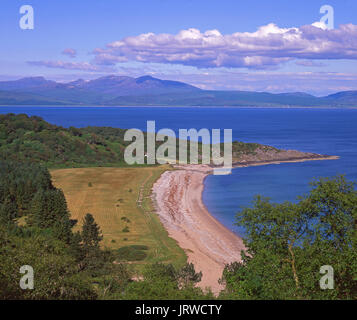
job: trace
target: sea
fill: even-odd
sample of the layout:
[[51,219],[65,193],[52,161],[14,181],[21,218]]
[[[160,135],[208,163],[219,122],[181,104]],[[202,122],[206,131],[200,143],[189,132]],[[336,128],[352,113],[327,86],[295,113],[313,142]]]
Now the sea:
[[234,169],[230,175],[211,175],[206,178],[203,196],[203,202],[214,217],[231,230],[244,237],[244,231],[235,225],[235,214],[244,207],[251,207],[255,195],[267,196],[274,202],[297,201],[297,197],[308,193],[311,188],[310,182],[321,177],[332,177],[342,173],[350,180],[357,182],[357,109],[272,108],[184,107],[63,107],[14,106],[10,107],[0,107],[0,114],[10,113],[40,116],[50,123],[65,127],[106,126],[122,128],[135,128],[146,131],[148,121],[155,121],[157,131],[163,128],[170,128],[178,134],[178,129],[232,129],[234,140],[264,144],[284,149],[291,149],[322,154],[340,156],[339,160],[314,161],[268,165]]

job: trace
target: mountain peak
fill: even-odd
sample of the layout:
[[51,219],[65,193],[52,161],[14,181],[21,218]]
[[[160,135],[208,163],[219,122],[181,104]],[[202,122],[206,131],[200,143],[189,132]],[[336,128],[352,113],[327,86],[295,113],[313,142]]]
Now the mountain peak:
[[140,83],[151,80],[157,81],[161,81],[161,80],[148,75],[144,76],[142,76],[135,79],[136,83]]
[[93,80],[91,81],[102,80],[115,80],[113,81],[117,80],[128,79],[132,79],[132,78],[127,76],[111,75],[107,75],[109,76],[104,76]]

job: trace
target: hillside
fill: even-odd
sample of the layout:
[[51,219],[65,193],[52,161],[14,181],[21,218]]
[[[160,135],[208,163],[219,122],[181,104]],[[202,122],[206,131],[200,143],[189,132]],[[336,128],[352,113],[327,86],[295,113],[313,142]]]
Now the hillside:
[[[101,165],[108,163],[114,164],[122,161],[122,151],[124,147],[122,139],[113,141],[102,136],[90,132],[90,129],[84,129],[80,130],[73,128],[66,129],[58,126],[49,124],[39,117],[34,116],[7,114],[9,115],[0,115],[0,159],[18,161],[40,162],[50,166],[64,166],[68,167],[94,164]],[[116,134],[120,135],[122,130],[116,128]]]
[[[60,167],[64,168],[94,166],[127,166],[123,158],[125,147],[131,143],[124,141],[125,129],[105,127],[65,128],[47,123],[42,118],[35,116],[29,117],[24,114],[17,115],[13,114],[0,115],[0,160],[6,160],[22,162],[42,163],[49,167]],[[281,150],[268,146],[252,143],[247,143],[235,141],[233,145],[233,161],[239,163],[266,161],[271,161],[303,159],[317,159],[327,157],[318,154]],[[157,147],[163,142],[156,142]],[[188,142],[188,156],[190,144]]]
[[[120,96],[107,102],[108,105],[149,106],[234,106],[247,107],[251,106],[268,107],[291,106],[322,106],[327,105],[325,101],[319,98],[310,95],[290,94],[275,94],[260,92],[230,91],[207,91],[204,90],[196,92],[190,92],[183,94],[170,94],[152,95]],[[333,102],[328,104],[332,106]]]
[[61,105],[66,104],[66,100],[59,100],[48,98],[38,95],[30,93],[19,92],[7,91],[0,91],[0,105]]
[[346,91],[342,92],[339,92],[335,94],[330,95],[326,97],[326,100],[328,100],[332,101],[338,105],[342,106],[346,105],[355,106],[357,105],[357,91]]
[[82,79],[66,83],[58,83],[54,81],[49,81],[42,77],[35,77],[25,78],[14,81],[6,81],[0,82],[0,90],[9,94],[16,94],[26,95],[31,94],[33,100],[19,100],[11,101],[4,99],[0,96],[0,104],[36,104],[35,98],[40,101],[45,100],[51,105],[61,100],[60,104],[66,105],[71,104],[95,104],[104,105],[119,96],[127,96],[173,94],[200,91],[200,89],[184,83],[175,81],[162,80],[147,76],[137,78],[133,78],[124,76],[106,76],[94,80],[86,81]]
[[149,76],[134,78],[126,76],[119,76],[111,75],[92,80],[86,80],[80,79],[65,83],[61,83],[49,80],[42,77],[32,77],[11,81],[0,81],[0,105],[83,105],[136,106],[230,106],[289,107],[357,107],[357,91],[340,92],[324,97],[318,97],[302,92],[283,93],[277,94],[265,92],[241,91],[225,91],[203,90],[182,82],[166,80],[162,80]]

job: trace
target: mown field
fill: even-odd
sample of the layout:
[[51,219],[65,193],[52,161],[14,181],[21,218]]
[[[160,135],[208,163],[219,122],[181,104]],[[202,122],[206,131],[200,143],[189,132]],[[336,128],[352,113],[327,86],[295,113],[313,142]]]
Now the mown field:
[[167,233],[154,211],[150,196],[152,185],[164,171],[168,169],[167,165],[157,167],[135,168],[76,168],[51,170],[52,179],[55,186],[62,189],[65,195],[72,218],[78,220],[77,228],[79,228],[86,213],[91,213],[102,230],[104,238],[102,242],[103,246],[113,249],[118,249],[125,246],[136,245],[141,245],[149,247],[146,251],[147,257],[142,261],[134,263],[138,265],[145,263],[162,262],[172,263],[177,266],[184,265],[186,257],[184,252],[173,239],[169,238]]

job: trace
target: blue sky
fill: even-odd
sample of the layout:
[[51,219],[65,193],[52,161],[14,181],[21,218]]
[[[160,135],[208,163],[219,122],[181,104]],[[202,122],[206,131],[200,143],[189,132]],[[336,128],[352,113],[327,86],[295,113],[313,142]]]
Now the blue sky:
[[[208,89],[269,91],[273,92],[304,91],[319,95],[342,90],[357,90],[357,0],[321,1],[317,0],[303,1],[276,0],[272,1],[252,0],[247,1],[235,0],[138,0],[78,0],[74,1],[60,0],[31,0],[27,1],[2,0],[0,6],[0,33],[1,37],[0,64],[0,80],[20,78],[26,76],[41,76],[60,81],[68,81],[78,78],[91,79],[110,74],[137,76],[148,74],[164,79],[181,80]],[[327,4],[334,8],[335,30],[324,30],[310,26],[321,19],[320,7]],[[21,30],[19,26],[19,8],[24,4],[33,5],[35,17],[35,30]],[[291,32],[298,38],[291,39]]]

